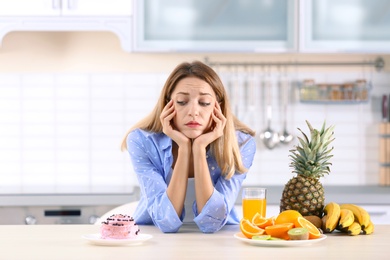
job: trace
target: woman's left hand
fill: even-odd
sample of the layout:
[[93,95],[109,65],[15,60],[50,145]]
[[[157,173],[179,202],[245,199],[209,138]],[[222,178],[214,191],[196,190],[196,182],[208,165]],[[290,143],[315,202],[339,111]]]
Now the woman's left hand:
[[202,148],[206,148],[207,146],[208,145],[223,135],[223,131],[226,125],[226,118],[223,114],[220,106],[218,102],[215,102],[215,104],[213,112],[211,115],[212,126],[210,130],[196,138],[193,142],[193,149],[195,147],[194,146],[198,146]]

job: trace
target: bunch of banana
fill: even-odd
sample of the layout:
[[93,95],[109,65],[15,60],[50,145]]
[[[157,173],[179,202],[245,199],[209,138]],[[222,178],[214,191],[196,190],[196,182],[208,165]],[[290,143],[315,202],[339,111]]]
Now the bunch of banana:
[[370,234],[374,232],[374,225],[371,220],[369,214],[366,210],[359,206],[354,204],[344,204],[340,205],[334,202],[331,202],[326,205],[324,209],[323,226],[323,231],[327,233],[331,233],[335,229],[344,232],[348,233],[349,235]]
[[324,214],[327,216],[325,222],[325,227],[323,231],[326,233],[330,233],[334,231],[334,230],[338,225],[340,217],[340,205],[334,202],[331,202],[327,204],[324,209]]

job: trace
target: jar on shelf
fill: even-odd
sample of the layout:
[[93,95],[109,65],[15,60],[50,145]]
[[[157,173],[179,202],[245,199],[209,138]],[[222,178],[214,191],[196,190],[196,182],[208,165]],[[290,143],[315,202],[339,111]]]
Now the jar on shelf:
[[368,100],[368,88],[367,81],[364,79],[357,79],[355,85],[354,90],[356,98],[356,100],[361,100],[363,101]]
[[304,79],[302,86],[300,90],[300,95],[302,100],[317,100],[318,98],[317,87],[316,89],[315,81],[312,79],[306,79],[305,81]]
[[318,95],[319,100],[320,100],[324,101],[329,100],[329,88],[327,84],[318,84]]
[[346,83],[345,85],[344,83],[343,90],[343,99],[346,100],[353,100],[355,99],[354,94],[354,85],[351,83]]
[[333,84],[330,86],[331,92],[331,100],[337,101],[342,100],[342,89],[341,85],[337,84]]

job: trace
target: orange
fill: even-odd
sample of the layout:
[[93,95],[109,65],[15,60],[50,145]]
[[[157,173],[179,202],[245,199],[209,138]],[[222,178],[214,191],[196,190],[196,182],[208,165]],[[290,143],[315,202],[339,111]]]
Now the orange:
[[284,223],[280,224],[277,224],[265,227],[265,233],[271,236],[272,237],[279,238],[283,239],[288,240],[290,239],[288,233],[288,231],[294,227],[294,224],[292,223]]
[[321,235],[321,234],[317,227],[312,223],[308,220],[303,217],[298,217],[294,223],[295,225],[295,227],[302,227],[308,229],[309,233],[309,239],[316,239],[320,237]]
[[248,238],[250,239],[254,236],[261,235],[265,233],[264,229],[260,228],[253,224],[248,220],[246,219],[242,219],[240,222],[240,229],[243,234]]
[[294,210],[285,210],[278,215],[275,220],[275,224],[290,223],[295,223],[295,221],[298,217],[302,217],[302,216],[298,211]]
[[261,216],[261,214],[257,212],[252,219],[252,223],[260,228],[264,229],[267,226],[273,225],[274,223],[275,217],[266,218]]

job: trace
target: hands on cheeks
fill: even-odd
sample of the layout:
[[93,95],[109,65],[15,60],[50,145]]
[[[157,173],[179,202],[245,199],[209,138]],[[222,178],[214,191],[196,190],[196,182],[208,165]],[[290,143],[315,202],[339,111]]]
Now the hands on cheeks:
[[218,102],[215,102],[215,105],[211,114],[211,127],[208,132],[206,132],[201,135],[194,140],[193,145],[198,145],[202,148],[206,148],[207,144],[208,145],[223,135],[223,131],[226,125],[226,118],[223,114],[220,106]]
[[[211,114],[210,123],[211,127],[208,131],[195,138],[192,143],[192,146],[197,146],[204,148],[215,140],[223,135],[223,131],[226,125],[226,119],[221,110],[221,108],[218,102],[215,102],[214,108]],[[190,139],[182,133],[174,128],[172,121],[176,114],[175,108],[172,100],[170,100],[164,108],[160,116],[160,120],[162,124],[164,133],[180,146],[190,143]]]
[[170,100],[166,105],[163,110],[160,116],[160,120],[162,124],[163,128],[163,133],[164,133],[172,139],[179,147],[182,145],[189,143],[190,140],[182,133],[174,128],[172,124],[172,121],[176,113],[173,102],[173,100]]

